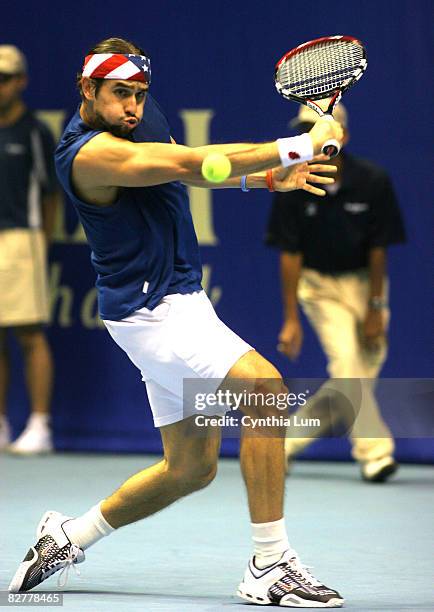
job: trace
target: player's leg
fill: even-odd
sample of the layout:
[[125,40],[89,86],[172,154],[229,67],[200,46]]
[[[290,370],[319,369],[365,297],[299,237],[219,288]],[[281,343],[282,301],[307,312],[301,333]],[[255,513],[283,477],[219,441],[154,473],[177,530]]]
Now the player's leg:
[[44,332],[40,325],[24,325],[14,327],[14,332],[21,348],[24,362],[25,378],[30,400],[31,413],[25,429],[20,436],[11,446],[11,451],[18,453],[31,453],[46,452],[52,450],[51,432],[49,424],[53,379],[53,362],[50,348]]
[[204,427],[199,438],[193,425],[194,416],[182,421],[160,429],[164,451],[163,460],[131,477],[116,491],[101,504],[101,512],[110,525],[117,528],[144,518],[160,510],[182,497],[207,486],[213,479],[216,474],[221,435],[219,428]]
[[[261,428],[257,427],[254,431],[247,427],[243,427],[240,451],[240,460],[243,477],[246,484],[250,514],[253,523],[261,523],[280,520],[283,516],[284,478],[284,442],[285,430],[284,426],[278,427],[266,426]],[[255,351],[249,351],[231,368],[221,388],[231,387],[233,380],[255,381],[251,389],[253,393],[277,395],[286,391],[281,376],[275,367]],[[259,405],[242,407],[244,411],[251,416],[261,418],[274,415],[278,417],[282,416],[282,412],[271,406]]]
[[10,441],[10,434],[9,425],[6,414],[6,401],[9,382],[10,367],[9,366],[9,353],[7,345],[6,328],[0,328],[0,450],[1,450],[7,447]]
[[[284,486],[284,426],[270,424],[268,419],[263,426],[257,425],[254,429],[246,425],[243,429],[240,454],[241,468],[247,491],[254,547],[254,554],[250,560],[243,579],[238,588],[238,595],[251,603],[301,607],[339,607],[344,602],[339,593],[327,587],[317,580],[303,567],[297,554],[289,545],[283,514]],[[285,416],[277,407],[277,402],[269,402],[272,396],[276,397],[287,392],[280,375],[276,368],[255,351],[249,351],[231,368],[221,388],[239,388],[238,381],[246,381],[246,388],[255,396],[255,403],[243,406],[242,411],[250,417],[264,419]],[[262,397],[268,399],[262,403],[257,399]]]
[[53,511],[45,513],[37,528],[37,543],[31,547],[12,580],[8,589],[14,592],[26,591],[35,587],[52,574],[66,566],[84,561],[84,551],[105,536],[109,535],[116,529],[144,518],[160,510],[186,495],[202,488],[211,482],[215,475],[220,444],[220,430],[210,427],[202,429],[200,437],[192,432],[192,423],[194,417],[161,428],[164,451],[164,459],[129,478],[124,484],[105,500],[94,506],[81,517],[72,518]]

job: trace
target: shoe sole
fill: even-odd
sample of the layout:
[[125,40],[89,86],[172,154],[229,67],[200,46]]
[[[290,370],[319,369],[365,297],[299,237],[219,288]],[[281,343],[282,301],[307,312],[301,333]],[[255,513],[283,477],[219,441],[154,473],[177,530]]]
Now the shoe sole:
[[32,546],[29,550],[33,551],[33,558],[28,561],[23,561],[20,565],[8,587],[8,591],[13,593],[17,593],[21,591],[21,588],[27,576],[29,570],[34,564],[38,558],[38,553]]
[[376,483],[380,483],[384,482],[394,474],[398,471],[398,463],[393,463],[386,466],[378,472],[375,476],[371,477],[365,477],[362,473],[363,479],[367,482]]
[[[32,551],[34,556],[30,560],[21,562],[8,588],[9,592],[15,593],[20,592],[28,574],[29,570],[34,565],[38,558],[38,554],[35,548],[32,546],[26,556]],[[57,511],[46,511],[38,523],[36,531],[36,536],[38,540],[44,536],[43,531],[48,521],[54,517],[63,517],[66,519],[70,518],[63,515]],[[81,563],[86,559],[83,550],[74,563]]]
[[[28,561],[22,561],[8,588],[9,592],[16,593],[21,591],[21,588],[27,576],[28,571],[38,558],[38,554],[34,547],[28,549],[33,551],[33,558]],[[47,521],[54,515],[61,515],[61,513],[54,511],[47,511],[42,517],[37,527],[36,534],[38,541],[42,536],[42,532]]]
[[333,608],[342,607],[344,600],[336,598],[331,599],[327,602],[321,602],[310,600],[304,600],[295,595],[287,595],[284,601],[278,604],[270,600],[267,595],[262,596],[251,594],[247,590],[253,590],[245,587],[243,582],[241,583],[237,591],[237,596],[244,600],[257,605],[277,605],[281,607],[313,608]]

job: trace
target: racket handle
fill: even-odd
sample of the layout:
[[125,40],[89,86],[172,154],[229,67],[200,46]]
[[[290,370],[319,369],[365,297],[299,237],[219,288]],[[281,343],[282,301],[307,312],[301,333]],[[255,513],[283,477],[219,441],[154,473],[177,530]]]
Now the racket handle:
[[326,141],[322,147],[322,153],[330,157],[331,158],[335,157],[340,151],[341,147],[337,140],[333,139],[330,139]]
[[[323,144],[322,149],[322,153],[329,156],[331,158],[335,157],[340,151],[341,147],[336,139],[329,139]],[[322,118],[332,120],[334,120],[331,114],[327,113],[328,114],[324,114]]]

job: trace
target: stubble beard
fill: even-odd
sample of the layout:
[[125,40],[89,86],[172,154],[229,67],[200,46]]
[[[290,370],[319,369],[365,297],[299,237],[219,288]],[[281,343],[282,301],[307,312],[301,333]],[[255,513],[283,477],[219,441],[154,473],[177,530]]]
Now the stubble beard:
[[122,138],[127,138],[132,132],[136,126],[132,128],[124,125],[115,124],[111,124],[105,120],[103,116],[97,111],[94,111],[93,127],[99,130],[107,131],[117,137]]

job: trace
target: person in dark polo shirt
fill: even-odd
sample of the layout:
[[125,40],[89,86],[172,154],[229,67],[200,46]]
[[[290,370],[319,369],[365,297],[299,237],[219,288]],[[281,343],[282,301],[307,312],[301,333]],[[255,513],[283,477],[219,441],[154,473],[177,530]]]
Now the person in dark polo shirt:
[[[52,447],[49,414],[53,373],[51,352],[42,325],[48,321],[48,300],[46,262],[46,249],[60,195],[54,168],[54,142],[49,129],[28,110],[21,97],[27,83],[27,62],[21,51],[12,45],[0,45],[0,448],[22,454],[31,454],[51,451]],[[10,433],[6,413],[6,402],[9,374],[8,331],[16,336],[22,350],[25,368],[25,377],[29,394],[31,413],[25,429],[10,446]]]
[[[326,187],[327,196],[320,198],[301,191],[275,194],[265,242],[281,250],[280,260],[284,314],[284,321],[279,336],[278,350],[294,360],[301,350],[303,335],[298,309],[300,305],[317,335],[327,358],[330,379],[297,413],[299,423],[302,418],[319,418],[321,425],[316,429],[289,429],[285,447],[288,469],[292,459],[318,437],[326,434],[340,423],[345,423],[350,434],[353,458],[360,462],[362,475],[365,480],[383,482],[397,470],[397,464],[393,457],[394,443],[390,430],[384,422],[374,395],[375,381],[385,361],[387,352],[386,332],[389,319],[386,246],[405,241],[405,233],[399,208],[391,182],[384,170],[368,161],[356,158],[343,151],[330,162],[338,166],[335,184]],[[301,132],[309,130],[318,118],[317,113],[302,105],[298,115],[289,125]],[[345,145],[349,140],[347,112],[341,103],[333,115],[345,129]]]

